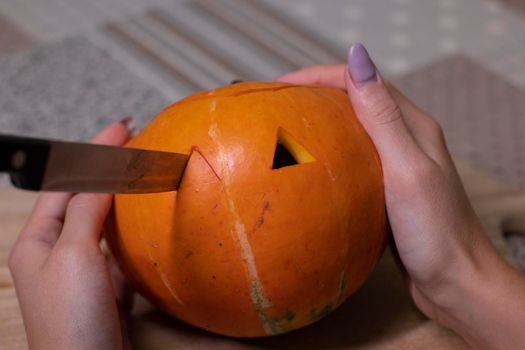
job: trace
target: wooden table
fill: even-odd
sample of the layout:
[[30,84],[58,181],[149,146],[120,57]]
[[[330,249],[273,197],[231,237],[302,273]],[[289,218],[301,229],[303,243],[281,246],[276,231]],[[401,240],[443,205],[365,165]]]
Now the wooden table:
[[[165,315],[151,307],[143,298],[137,298],[130,327],[131,338],[135,349],[259,349],[263,348],[282,349],[463,349],[468,348],[464,342],[454,334],[426,319],[412,303],[390,253],[387,251],[375,270],[364,286],[337,310],[324,319],[309,327],[277,337],[245,340],[215,336],[196,329]],[[23,326],[13,285],[7,266],[7,256],[30,210],[35,198],[34,194],[7,188],[0,188],[0,349],[14,350],[27,348]],[[474,206],[495,246],[512,263],[511,257],[502,236],[501,227],[503,221],[510,217],[525,216],[525,192],[520,192],[473,169],[462,161],[456,159],[457,166]]]

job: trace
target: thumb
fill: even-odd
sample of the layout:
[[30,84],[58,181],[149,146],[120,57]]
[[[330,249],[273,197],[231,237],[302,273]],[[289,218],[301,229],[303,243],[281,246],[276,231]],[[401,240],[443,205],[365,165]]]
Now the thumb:
[[402,164],[408,164],[413,162],[415,157],[419,158],[422,153],[406,125],[399,107],[390,94],[383,80],[363,45],[359,43],[350,48],[348,56],[348,64],[345,74],[345,81],[349,97],[358,118],[375,145],[384,166],[391,162],[395,162],[398,167]]

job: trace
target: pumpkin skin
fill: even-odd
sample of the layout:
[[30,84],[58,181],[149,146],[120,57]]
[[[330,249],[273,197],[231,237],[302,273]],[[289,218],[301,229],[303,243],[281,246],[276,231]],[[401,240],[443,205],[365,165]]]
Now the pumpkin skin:
[[[386,240],[383,181],[379,157],[370,139],[356,118],[345,93],[335,89],[317,86],[301,86],[278,83],[240,83],[212,91],[196,94],[165,109],[138,135],[127,146],[192,154],[178,192],[137,195],[116,195],[106,235],[109,246],[125,276],[136,289],[160,308],[182,320],[215,333],[239,337],[254,337],[278,334],[302,327],[318,320],[333,310],[362,285],[383,253]],[[275,147],[280,137],[288,138],[286,144],[301,164],[272,169]]]

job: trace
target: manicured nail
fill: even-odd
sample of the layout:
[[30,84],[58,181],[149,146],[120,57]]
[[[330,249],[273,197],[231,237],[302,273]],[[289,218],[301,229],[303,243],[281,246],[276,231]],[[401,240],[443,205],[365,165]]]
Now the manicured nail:
[[373,81],[377,81],[376,71],[375,66],[370,57],[367,51],[364,46],[360,43],[356,43],[350,47],[348,55],[348,70],[352,79],[357,86],[367,82]]
[[138,131],[135,125],[135,123],[132,117],[125,117],[119,122],[121,123],[127,128],[130,135],[131,136],[136,136],[138,133]]

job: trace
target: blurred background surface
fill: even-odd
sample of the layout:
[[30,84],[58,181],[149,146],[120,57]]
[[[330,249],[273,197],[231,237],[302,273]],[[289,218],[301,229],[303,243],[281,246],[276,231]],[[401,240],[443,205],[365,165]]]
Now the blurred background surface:
[[525,187],[525,19],[525,1],[515,0],[253,0],[1,0],[0,5],[0,131],[76,140],[86,139],[112,120],[133,115],[141,127],[166,105],[196,91],[218,87],[234,79],[269,80],[281,74],[304,66],[344,62],[347,48],[355,41],[363,42],[384,74],[441,122],[452,152],[480,168],[518,188]]
[[[468,181],[479,177],[473,173],[489,174],[497,183],[473,181],[466,186],[487,192],[473,199],[487,230],[499,239],[502,225],[517,261],[525,270],[525,239],[523,233],[523,216],[501,223],[504,210],[523,211],[522,202],[513,201],[514,190],[525,192],[525,0],[25,0],[0,0],[0,132],[73,140],[86,140],[107,124],[132,115],[140,128],[167,105],[196,91],[218,87],[235,79],[252,80],[269,80],[283,73],[314,64],[343,63],[350,44],[359,41],[365,43],[382,73],[442,124],[452,154],[476,168],[462,173]],[[251,345],[258,348],[298,348],[297,344],[309,344],[310,348],[344,348],[349,339],[353,347],[372,339],[380,342],[405,321],[408,326],[400,338],[406,345],[392,348],[411,348],[416,339],[444,337],[428,325],[415,328],[422,320],[416,314],[401,282],[396,285],[394,264],[387,261],[357,295],[334,315],[308,331],[291,334],[289,338],[274,338]],[[5,262],[20,226],[28,212],[33,196],[27,192],[3,191],[2,196],[0,254],[0,349],[26,349],[26,342],[15,294]],[[223,349],[244,348],[243,344],[224,338],[196,337],[193,329],[176,324],[176,333],[167,319],[154,314],[147,314],[134,324],[135,343],[152,348],[146,340],[171,339],[178,346]],[[345,324],[349,332],[343,336],[338,332]],[[0,188],[7,185],[6,177],[0,176]]]
[[141,127],[165,106],[196,91],[218,87],[235,79],[252,80],[269,80],[283,73],[310,65],[344,62],[347,48],[356,41],[364,42],[383,74],[437,119],[443,127],[451,151],[474,166],[518,189],[525,189],[525,1],[513,0],[241,0],[1,0],[0,5],[0,132],[75,140],[85,140],[111,121],[132,115]]

